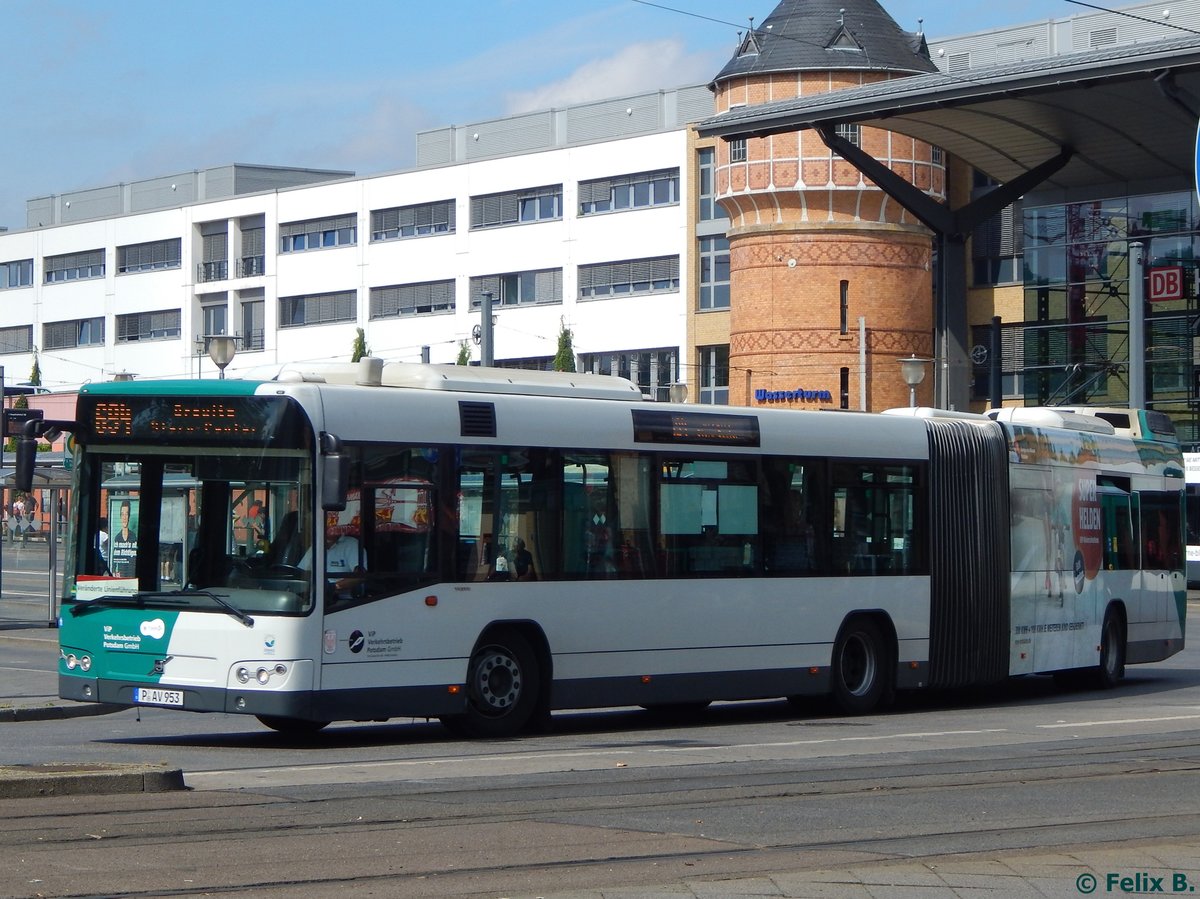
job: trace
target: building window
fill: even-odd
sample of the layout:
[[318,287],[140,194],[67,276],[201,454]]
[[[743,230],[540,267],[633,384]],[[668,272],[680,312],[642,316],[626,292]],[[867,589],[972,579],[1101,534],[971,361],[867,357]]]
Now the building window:
[[727,405],[729,401],[729,345],[698,346],[699,384],[699,404]]
[[679,203],[679,168],[669,169],[579,182],[579,213],[583,215],[675,204]]
[[554,371],[554,356],[540,356],[498,360],[494,362],[494,367],[514,370],[541,371]]
[[474,277],[470,281],[471,309],[480,309],[483,293],[491,292],[494,306],[527,305],[557,303],[562,301],[562,269],[547,269],[514,273]]
[[33,259],[25,259],[0,264],[0,289],[6,289],[32,286],[33,280]]
[[698,150],[698,221],[711,221],[727,219],[726,211],[716,202],[716,174],[715,151],[712,147]]
[[208,336],[223,335],[228,334],[228,306],[222,293],[222,301],[201,306],[202,322],[202,336]]
[[747,161],[747,141],[743,138],[729,140],[729,157],[731,163],[741,163]]
[[591,373],[617,376],[626,378],[638,385],[644,395],[655,401],[667,403],[670,399],[670,387],[678,380],[677,369],[677,353],[675,349],[662,348],[650,350],[632,350],[580,355],[581,371]]
[[584,299],[608,297],[644,293],[677,292],[679,288],[679,256],[664,256],[652,258],[578,266],[579,297]]
[[699,238],[699,262],[700,266],[699,289],[699,307],[700,311],[720,309],[728,309],[730,305],[730,265],[729,242],[725,236]]
[[[1023,370],[1025,366],[1025,351],[1026,329],[1023,323],[1001,325],[1001,393],[1004,398],[1024,398]],[[973,399],[986,400],[991,396],[990,372],[991,325],[972,326],[972,358],[978,360],[973,367]],[[1039,329],[1031,329],[1028,334],[1032,337]]]
[[43,326],[43,350],[74,348],[82,346],[99,346],[104,344],[104,316],[90,318],[49,323]]
[[944,152],[942,148],[938,146],[931,146],[931,162],[935,165],[944,165]]
[[32,351],[32,325],[0,328],[0,354],[7,354],[26,353]]
[[437,202],[375,210],[371,214],[371,241],[382,241],[410,237],[452,233],[456,230],[455,200],[445,200]]
[[241,305],[241,342],[240,351],[262,351],[265,346],[265,307],[264,292],[259,289],[250,291],[244,291],[239,294]]
[[861,147],[861,127],[857,124],[839,124],[835,126],[835,134],[849,143],[857,147]]
[[237,277],[249,277],[265,275],[265,222],[263,216],[252,216],[240,220],[239,225],[241,240],[241,250],[237,265]]
[[228,279],[228,237],[227,222],[221,221],[205,223],[200,226],[202,246],[201,262],[197,264],[197,282],[204,282]]
[[105,276],[105,252],[102,248],[90,251],[46,257],[44,261],[44,279],[46,284],[66,281],[101,278]]
[[121,315],[116,316],[116,339],[117,343],[178,338],[181,333],[181,312],[177,309]]
[[357,243],[357,214],[351,214],[334,217],[287,223],[279,225],[280,253],[291,253],[323,248],[329,248],[353,245]]
[[[1017,201],[994,215],[974,230],[971,240],[972,278],[974,286],[987,286],[1010,283],[1020,283],[1023,279],[1022,265],[1024,248],[1024,228],[1021,201]],[[976,177],[977,184],[972,193],[973,199],[984,195],[995,188],[996,183],[990,179]]]
[[370,288],[370,316],[371,320],[445,312],[452,312],[455,308],[455,283],[453,279],[438,281]]
[[356,291],[341,291],[328,293],[280,298],[280,328],[284,328],[352,321],[357,319]]
[[118,272],[123,274],[158,270],[179,268],[181,264],[181,239],[172,239],[117,247]]
[[521,223],[555,220],[562,219],[562,184],[517,191],[471,197],[471,229],[481,229]]

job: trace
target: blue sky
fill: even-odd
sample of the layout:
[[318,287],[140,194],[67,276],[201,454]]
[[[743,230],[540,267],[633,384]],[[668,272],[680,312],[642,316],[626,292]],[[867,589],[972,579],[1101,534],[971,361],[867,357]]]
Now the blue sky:
[[[0,226],[24,227],[26,199],[237,162],[336,169],[372,174],[411,166],[417,131],[594,99],[706,81],[726,63],[750,15],[762,22],[777,0],[662,0],[657,6],[630,0],[341,0],[204,0],[0,0],[1,70],[5,87],[0,94]],[[930,39],[1085,12],[1064,0],[985,2],[974,0],[891,0],[882,4],[905,30],[916,30],[920,18]]]

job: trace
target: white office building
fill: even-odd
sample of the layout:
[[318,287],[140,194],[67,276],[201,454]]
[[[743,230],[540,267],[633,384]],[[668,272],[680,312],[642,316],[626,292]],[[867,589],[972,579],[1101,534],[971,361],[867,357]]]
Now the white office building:
[[230,373],[284,362],[348,360],[360,327],[371,353],[391,360],[456,362],[465,346],[477,362],[481,297],[492,294],[496,364],[549,368],[563,328],[570,328],[579,368],[628,376],[659,397],[677,380],[686,327],[688,218],[686,124],[711,113],[711,94],[703,87],[653,93],[420,134],[415,169],[376,176],[238,165],[28,201],[28,229],[0,234],[0,359],[12,384],[28,372],[37,351],[44,385],[54,390],[128,373],[141,377],[216,377],[205,351],[205,336],[227,334],[240,338]]

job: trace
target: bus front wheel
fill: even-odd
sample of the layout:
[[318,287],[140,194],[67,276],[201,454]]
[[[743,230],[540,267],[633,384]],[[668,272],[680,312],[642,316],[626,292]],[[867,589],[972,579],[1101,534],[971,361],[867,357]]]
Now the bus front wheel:
[[282,734],[293,737],[306,737],[317,733],[326,727],[331,722],[325,721],[312,721],[303,719],[286,717],[260,715],[256,718],[265,726]]
[[878,626],[868,617],[851,618],[843,627],[835,644],[831,664],[831,688],[834,701],[842,712],[853,715],[867,714],[878,706],[888,690],[888,657],[883,636]]
[[492,633],[475,652],[470,661],[467,680],[467,710],[464,715],[448,716],[441,720],[454,733],[465,736],[490,738],[514,736],[523,730],[531,720],[537,704],[539,691],[539,673],[535,654],[528,641],[517,630],[505,629]]

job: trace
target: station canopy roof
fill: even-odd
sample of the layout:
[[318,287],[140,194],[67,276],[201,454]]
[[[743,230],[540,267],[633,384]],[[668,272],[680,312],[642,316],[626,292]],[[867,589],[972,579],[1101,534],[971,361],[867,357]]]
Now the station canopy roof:
[[824,125],[858,123],[908,135],[940,147],[1003,184],[1068,149],[1074,150],[1071,160],[1038,188],[1071,190],[1098,184],[1184,178],[1194,184],[1197,117],[1200,113],[1200,34],[947,73],[939,72],[902,77],[869,85],[730,110],[697,124],[701,136],[754,137]]

